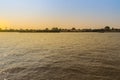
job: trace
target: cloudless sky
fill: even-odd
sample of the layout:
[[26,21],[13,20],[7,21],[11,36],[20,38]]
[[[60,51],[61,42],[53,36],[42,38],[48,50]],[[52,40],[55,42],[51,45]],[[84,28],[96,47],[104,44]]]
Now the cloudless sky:
[[120,28],[120,0],[0,0],[0,27],[5,28],[3,27],[14,28],[35,28],[56,27],[69,28],[73,27],[80,28],[100,28],[105,26],[108,25],[108,26]]

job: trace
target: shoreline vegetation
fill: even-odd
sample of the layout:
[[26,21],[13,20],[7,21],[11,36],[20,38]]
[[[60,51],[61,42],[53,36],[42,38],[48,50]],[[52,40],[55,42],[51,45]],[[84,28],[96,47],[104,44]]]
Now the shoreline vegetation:
[[29,33],[37,33],[46,32],[50,33],[50,32],[54,33],[55,31],[55,33],[66,32],[98,32],[102,33],[107,32],[120,32],[120,29],[115,28],[111,28],[108,26],[103,27],[105,28],[97,29],[77,29],[73,27],[74,28],[68,29],[64,29],[56,27],[50,28],[52,29],[47,28],[43,29],[1,29],[0,27],[0,32],[19,32],[23,33],[21,32],[26,33],[24,32]]

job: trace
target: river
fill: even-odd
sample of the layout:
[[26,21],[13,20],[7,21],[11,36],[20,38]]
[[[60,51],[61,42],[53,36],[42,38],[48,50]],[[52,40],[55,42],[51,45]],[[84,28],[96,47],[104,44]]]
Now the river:
[[120,80],[120,33],[0,33],[0,80]]

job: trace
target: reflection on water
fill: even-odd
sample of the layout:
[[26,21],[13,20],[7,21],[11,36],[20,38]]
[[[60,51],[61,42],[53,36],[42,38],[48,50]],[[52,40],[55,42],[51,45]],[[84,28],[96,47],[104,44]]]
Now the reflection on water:
[[0,80],[120,80],[120,33],[0,33]]

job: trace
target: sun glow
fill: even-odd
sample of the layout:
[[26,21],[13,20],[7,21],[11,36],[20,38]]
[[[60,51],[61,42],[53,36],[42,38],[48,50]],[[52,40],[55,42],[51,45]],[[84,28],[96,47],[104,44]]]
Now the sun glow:
[[0,28],[2,28],[3,29],[8,27],[10,23],[8,22],[10,21],[4,20],[0,20]]

